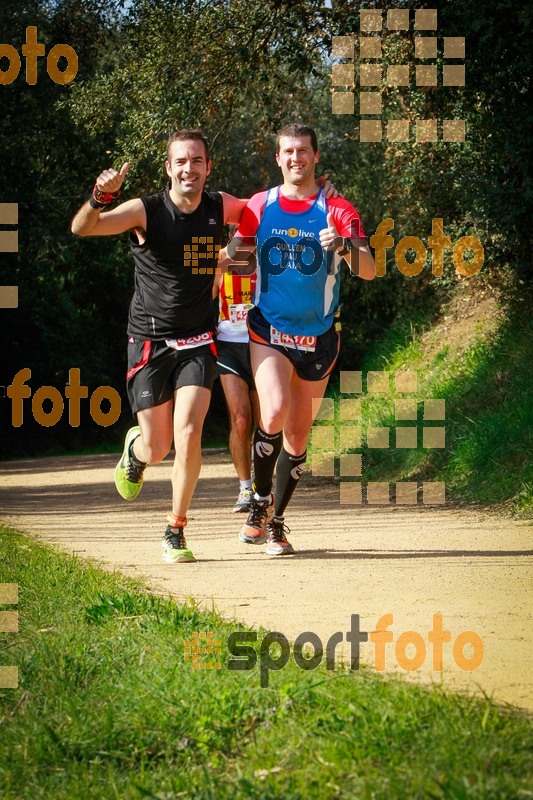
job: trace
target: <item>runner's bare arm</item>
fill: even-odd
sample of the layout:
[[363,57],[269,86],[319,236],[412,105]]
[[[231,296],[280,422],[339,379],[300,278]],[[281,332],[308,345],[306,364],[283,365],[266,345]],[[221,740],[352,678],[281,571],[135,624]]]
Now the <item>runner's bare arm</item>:
[[[114,235],[122,233],[133,228],[139,228],[146,229],[146,214],[144,206],[141,200],[137,198],[126,202],[111,210],[107,211],[92,207],[89,202],[84,203],[73,219],[71,225],[71,230],[75,235],[86,236]],[[101,191],[105,193],[119,192],[130,165],[127,161],[119,171],[112,168],[103,171],[96,180],[96,184]]]
[[71,226],[72,233],[82,236],[99,236],[120,234],[135,228],[141,228],[144,232],[146,228],[146,211],[141,199],[137,198],[126,202],[109,211],[102,211],[92,208],[87,201],[74,217]]
[[229,224],[238,225],[240,221],[242,213],[248,202],[248,199],[240,199],[224,192],[220,192],[223,201],[224,219],[224,224]]
[[249,256],[256,251],[256,241],[255,236],[251,236],[243,238],[234,236],[228,243],[225,249],[229,258],[238,262],[248,260]]
[[346,255],[342,256],[347,262],[351,273],[365,280],[374,280],[376,273],[376,269],[374,259],[368,245],[360,243],[356,240],[350,239],[353,247]]
[[254,243],[248,247],[242,243],[243,240],[233,237],[225,248],[219,251],[218,269],[219,267],[222,273],[229,272],[240,275],[249,275],[253,273],[256,267],[255,260],[255,237],[250,237],[250,241]]
[[219,294],[222,283],[223,277],[222,272],[215,275],[212,292],[213,299],[217,298]]
[[256,251],[255,237],[249,237],[245,240],[234,236],[228,243],[227,246],[220,251],[219,256],[218,267],[224,272],[231,270],[232,273],[243,275],[251,274],[255,269],[255,249]]

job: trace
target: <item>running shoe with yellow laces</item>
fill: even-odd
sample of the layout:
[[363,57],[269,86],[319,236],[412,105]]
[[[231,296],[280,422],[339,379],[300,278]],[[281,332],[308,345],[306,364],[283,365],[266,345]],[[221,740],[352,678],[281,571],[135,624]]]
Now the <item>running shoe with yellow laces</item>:
[[166,520],[169,522],[162,541],[163,555],[163,561],[170,563],[180,563],[195,562],[196,559],[187,545],[183,530],[187,523],[187,518],[177,518],[173,515],[169,515]]
[[274,513],[273,496],[271,493],[270,499],[266,498],[262,499],[254,492],[251,501],[251,507],[246,521],[239,532],[239,540],[245,543],[254,544],[263,544],[267,539],[267,522],[272,519]]
[[132,451],[132,445],[141,432],[139,427],[135,426],[129,430],[126,436],[123,452],[120,460],[115,469],[114,477],[116,487],[119,493],[124,499],[131,500],[137,497],[142,488],[144,471],[147,465],[136,458]]
[[290,533],[290,529],[285,525],[283,517],[274,517],[266,524],[267,536],[267,541],[266,554],[273,556],[282,556],[294,553],[294,549],[287,539],[285,534]]

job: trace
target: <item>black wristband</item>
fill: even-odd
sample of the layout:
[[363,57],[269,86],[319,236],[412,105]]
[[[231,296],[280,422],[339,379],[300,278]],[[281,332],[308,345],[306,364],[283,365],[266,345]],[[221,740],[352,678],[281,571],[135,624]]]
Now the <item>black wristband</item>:
[[92,207],[102,209],[111,204],[120,196],[120,191],[118,190],[114,192],[105,192],[100,189],[96,183],[92,193],[92,202],[90,201]]
[[90,200],[89,198],[89,203],[92,208],[101,210],[105,208],[107,206],[104,204],[98,203],[91,194]]
[[346,255],[353,249],[353,245],[349,238],[343,238],[342,246],[336,250],[337,255],[342,257]]

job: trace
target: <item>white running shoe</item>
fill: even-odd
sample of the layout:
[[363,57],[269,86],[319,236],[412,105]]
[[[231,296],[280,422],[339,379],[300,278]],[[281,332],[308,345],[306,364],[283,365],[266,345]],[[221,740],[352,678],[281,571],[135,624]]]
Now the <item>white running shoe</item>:
[[250,511],[252,502],[252,488],[241,488],[236,502],[233,509],[233,512],[240,513],[246,513]]

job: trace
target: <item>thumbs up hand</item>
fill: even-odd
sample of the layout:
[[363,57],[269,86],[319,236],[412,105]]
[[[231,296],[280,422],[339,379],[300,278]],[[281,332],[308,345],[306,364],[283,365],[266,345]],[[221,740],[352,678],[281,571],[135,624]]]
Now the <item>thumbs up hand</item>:
[[328,212],[326,221],[327,227],[321,230],[319,234],[320,243],[323,249],[328,250],[334,250],[340,246],[342,239],[338,234],[333,220],[333,216],[331,212]]
[[97,187],[104,193],[114,193],[119,191],[122,184],[129,169],[129,162],[125,162],[119,171],[112,168],[103,171],[96,180]]

